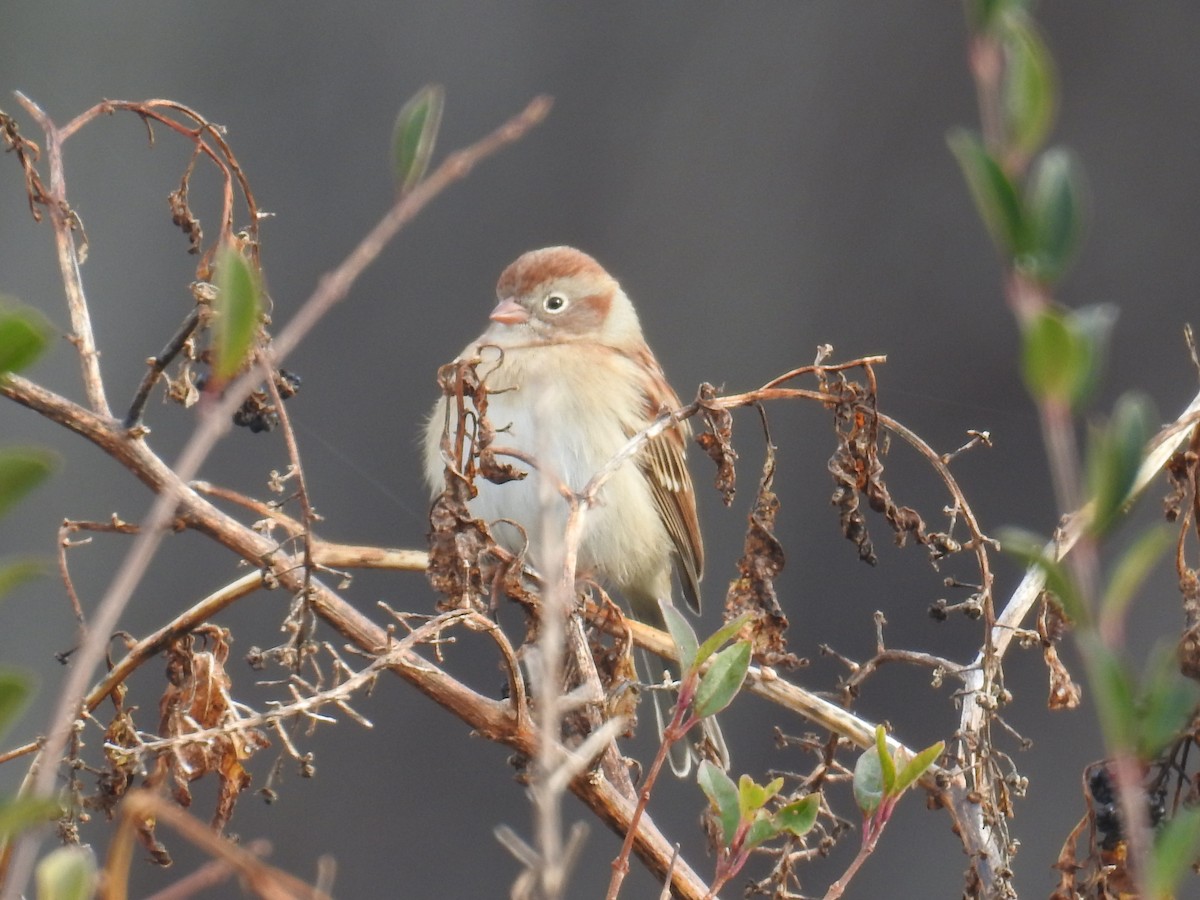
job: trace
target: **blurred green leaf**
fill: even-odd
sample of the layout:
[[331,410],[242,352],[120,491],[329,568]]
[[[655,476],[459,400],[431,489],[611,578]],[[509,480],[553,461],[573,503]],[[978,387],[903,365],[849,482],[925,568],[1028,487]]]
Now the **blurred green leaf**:
[[680,669],[684,673],[690,672],[695,664],[697,648],[697,637],[691,625],[669,600],[660,600],[659,603],[666,627],[673,639],[679,654]]
[[856,763],[853,778],[853,791],[857,805],[864,814],[869,816],[879,807],[884,796],[883,777],[880,756],[877,747],[871,747],[860,755]]
[[944,749],[944,742],[939,742],[921,751],[906,763],[896,777],[893,793],[898,794],[903,792],[916,783],[942,753]]
[[1154,415],[1148,401],[1142,396],[1130,393],[1121,396],[1107,424],[1093,428],[1090,437],[1087,464],[1088,483],[1094,508],[1090,529],[1093,534],[1102,535],[1111,529],[1127,502],[1141,464],[1144,449],[1153,432]]
[[1135,687],[1132,677],[1118,656],[1101,642],[1093,632],[1081,631],[1078,638],[1084,650],[1097,709],[1107,746],[1117,752],[1134,751],[1139,718],[1135,699]]
[[1099,382],[1108,358],[1111,334],[1119,313],[1118,307],[1113,304],[1093,304],[1075,309],[1070,315],[1070,327],[1078,339],[1082,340],[1086,349],[1085,355],[1086,365],[1072,388],[1072,406],[1077,409],[1082,408],[1090,398]]
[[61,846],[39,861],[36,871],[37,894],[38,900],[91,900],[97,884],[97,875],[95,859],[90,849],[82,846]]
[[696,654],[696,664],[701,665],[718,649],[737,634],[753,617],[751,613],[747,612],[741,614],[725,624],[705,640],[698,648]]
[[1177,738],[1191,720],[1200,694],[1200,686],[1178,673],[1176,654],[1160,650],[1151,657],[1150,668],[1138,704],[1139,721],[1137,732],[1137,751],[1140,759],[1147,761],[1154,759],[1170,743]]
[[1124,615],[1136,592],[1165,552],[1176,541],[1170,529],[1165,524],[1148,528],[1121,556],[1104,592],[1101,602],[1101,618],[1115,626]]
[[61,815],[61,809],[54,800],[25,797],[19,797],[0,803],[0,840],[6,840],[12,835],[37,825],[52,821]]
[[700,718],[706,718],[717,714],[729,704],[740,689],[748,670],[751,653],[750,642],[739,642],[715,655],[711,665],[701,678],[693,704],[693,714]]
[[795,802],[786,805],[775,813],[774,820],[780,832],[785,830],[798,837],[802,836],[812,829],[816,822],[820,807],[821,794],[817,793],[812,793]]
[[29,698],[31,691],[31,683],[28,677],[20,673],[7,669],[0,669],[0,738],[4,735],[21,714]]
[[998,20],[1006,57],[1002,93],[1006,123],[1006,132],[1011,148],[1025,156],[1030,156],[1042,145],[1053,123],[1057,101],[1057,83],[1052,58],[1032,18],[1019,9],[1010,9]]
[[698,771],[698,783],[717,813],[721,826],[723,843],[727,847],[735,837],[740,820],[738,787],[720,767],[706,759],[701,761]]
[[0,598],[19,586],[45,574],[47,570],[46,564],[39,560],[31,559],[13,561],[0,567]]
[[0,451],[0,516],[4,515],[8,510],[48,476],[57,463],[57,456],[48,450],[34,447],[12,447]]
[[967,8],[968,16],[972,29],[976,31],[984,31],[989,30],[1002,14],[1010,10],[1022,10],[1026,5],[1027,0],[967,0]]
[[1157,834],[1152,853],[1148,876],[1148,896],[1156,898],[1167,898],[1176,897],[1178,888],[1200,851],[1200,808],[1180,808],[1175,816],[1165,824]]
[[6,373],[19,371],[27,367],[42,353],[53,330],[45,318],[33,308],[17,306],[10,307],[2,302],[4,298],[0,297],[0,377]]
[[1055,595],[1068,617],[1077,623],[1085,625],[1091,621],[1090,612],[1085,607],[1070,576],[1061,564],[1047,556],[1047,542],[1034,533],[1012,527],[1000,528],[998,534],[1003,552],[1016,557],[1029,566],[1036,566],[1044,573],[1047,589]]
[[1027,189],[1027,209],[1030,237],[1028,250],[1017,262],[1021,269],[1042,282],[1053,282],[1062,277],[1074,257],[1082,230],[1084,216],[1081,168],[1073,154],[1063,148],[1054,148],[1041,155],[1035,163]]
[[423,87],[400,109],[394,126],[392,143],[393,173],[397,188],[401,193],[409,191],[424,177],[431,159],[440,126],[444,104],[444,89],[441,85],[431,84]]
[[1046,308],[1039,312],[1022,331],[1022,374],[1027,387],[1033,397],[1040,402],[1052,401],[1070,405],[1074,401],[1079,385],[1085,381],[1090,370],[1090,356],[1087,344],[1071,325],[1067,316],[1057,310]]
[[1001,167],[989,153],[977,135],[967,129],[957,128],[951,130],[947,138],[949,146],[961,168],[978,211],[998,250],[1008,259],[1014,259],[1026,251],[1028,239],[1025,212],[1017,190]]
[[260,321],[261,307],[261,289],[258,276],[246,258],[232,245],[227,243],[219,250],[216,263],[216,282],[218,289],[216,304],[214,374],[222,381],[232,378],[243,367],[254,344]]

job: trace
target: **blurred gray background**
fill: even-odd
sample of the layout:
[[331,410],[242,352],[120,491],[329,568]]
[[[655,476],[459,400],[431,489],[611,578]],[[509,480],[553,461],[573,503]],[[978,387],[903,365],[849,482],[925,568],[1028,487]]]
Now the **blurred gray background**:
[[[21,89],[62,123],[100,99],[174,98],[224,125],[264,210],[263,261],[281,324],[390,203],[388,141],[398,106],[425,82],[444,83],[448,99],[438,155],[477,139],[543,91],[557,98],[549,121],[445,193],[404,232],[287,364],[305,380],[292,412],[325,537],[419,548],[427,526],[416,434],[435,393],[434,372],[483,327],[498,272],[524,249],[574,243],[602,260],[638,303],[647,336],[681,396],[704,380],[742,391],[813,358],[818,343],[832,343],[837,358],[882,352],[881,405],[944,451],[959,446],[968,427],[991,430],[996,447],[961,458],[955,469],[987,531],[1012,522],[1049,533],[1056,519],[1034,413],[1017,376],[1015,327],[1002,299],[999,267],[943,139],[948,127],[977,122],[959,3],[846,4],[832,0],[730,4],[382,3],[9,3],[0,8],[0,106],[40,137],[10,93]],[[1091,229],[1061,299],[1122,307],[1100,409],[1124,389],[1144,390],[1168,419],[1197,387],[1180,334],[1200,292],[1199,56],[1194,52],[1200,9],[1192,2],[1046,4],[1037,11],[1060,67],[1063,106],[1054,138],[1078,151],[1091,182]],[[230,831],[276,840],[274,862],[305,878],[319,853],[338,860],[338,897],[504,897],[518,868],[491,836],[499,822],[529,833],[529,807],[499,747],[488,745],[399,681],[385,679],[362,707],[374,730],[346,721],[298,741],[316,755],[316,780],[299,780],[287,764],[274,806],[246,794]],[[917,550],[893,551],[883,522],[871,521],[882,564],[866,568],[838,534],[825,461],[834,447],[824,411],[800,403],[769,410],[779,457],[780,529],[789,560],[778,586],[792,622],[792,650],[815,661],[796,678],[813,689],[831,689],[840,667],[817,656],[820,642],[861,660],[873,649],[872,612],[886,611],[889,643],[969,659],[980,639],[976,623],[930,621],[925,607],[946,590]],[[123,407],[153,355],[187,312],[194,261],[166,211],[189,150],[160,129],[154,149],[134,116],[97,121],[67,146],[68,191],[92,242],[84,274],[113,403]],[[1017,886],[1028,897],[1049,894],[1058,846],[1083,810],[1078,773],[1101,754],[1092,710],[1046,715],[1044,667],[1034,652],[1009,659],[1010,723],[1034,743],[1027,753],[1006,742],[1031,790],[1016,806]],[[51,557],[61,519],[141,518],[151,500],[139,483],[88,445],[9,403],[1,404],[2,441],[46,443],[63,454],[62,471],[0,524],[0,552]],[[965,861],[944,817],[912,796],[853,886],[850,896],[958,897]],[[7,597],[0,608],[0,660],[38,673],[38,700],[7,743],[37,735],[63,673],[52,657],[74,639],[62,586],[49,578]],[[48,226],[30,220],[15,159],[0,166],[0,290],[38,307],[65,331],[67,319]],[[198,535],[170,537],[122,624],[141,634],[245,570]],[[949,687],[933,692],[925,672],[888,668],[867,684],[858,710],[889,722],[910,746],[949,736],[957,719]],[[716,621],[762,457],[756,416],[737,418],[741,491],[731,511],[705,490],[701,511],[709,550],[706,628]],[[237,431],[204,466],[204,477],[265,497],[268,472],[287,464],[281,438]],[[726,715],[738,769],[759,774],[811,765],[772,746],[773,711],[751,700]],[[287,597],[263,592],[219,620],[235,630],[234,655],[276,642]],[[382,599],[404,609],[430,610],[435,598],[420,575],[362,575],[346,595],[368,612]],[[693,827],[704,801],[694,785],[669,785],[658,794],[651,814],[709,872]],[[1134,611],[1138,654],[1179,627],[1178,596],[1167,574],[1149,588]],[[889,460],[896,497],[935,521],[946,498],[912,456],[897,446]],[[106,535],[70,557],[85,605],[99,599],[127,543]],[[571,895],[600,897],[618,841],[594,828]],[[152,445],[171,460],[192,428],[192,414],[154,398],[148,412]],[[78,365],[63,340],[31,376],[78,399]],[[819,895],[854,857],[855,835],[803,874],[806,892]],[[135,895],[180,877],[199,858],[164,831],[179,864],[167,873],[136,867]],[[204,225],[215,234],[215,178],[204,172],[192,188]],[[143,724],[155,722],[157,663],[139,676]],[[502,680],[481,644],[469,676],[484,688]],[[634,868],[625,896],[654,896],[651,881]],[[1001,561],[996,595],[1007,597],[1020,573]],[[236,660],[237,689],[253,697],[253,673]],[[0,791],[16,787],[20,763],[0,768]],[[271,767],[271,750],[252,761],[257,788]],[[200,787],[194,812],[207,819],[213,794]],[[706,460],[693,460],[698,483],[710,483]],[[806,733],[804,721],[782,721],[785,732]]]

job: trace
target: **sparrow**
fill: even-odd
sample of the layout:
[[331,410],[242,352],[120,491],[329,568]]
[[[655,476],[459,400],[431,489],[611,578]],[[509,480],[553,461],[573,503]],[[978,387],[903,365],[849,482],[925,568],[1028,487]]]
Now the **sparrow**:
[[[617,281],[594,258],[572,247],[560,246],[526,252],[501,273],[489,326],[458,358],[482,357],[479,370],[488,388],[488,417],[496,432],[495,444],[520,450],[576,493],[638,432],[650,425],[663,412],[682,406],[645,340],[635,308]],[[620,466],[600,490],[597,503],[588,512],[578,550],[578,572],[598,577],[621,593],[635,618],[660,629],[665,626],[659,600],[670,602],[676,575],[689,607],[698,614],[704,555],[693,484],[684,459],[691,426],[681,421],[649,441],[637,455]],[[525,478],[496,484],[481,478],[469,507],[473,516],[488,522],[498,543],[513,552],[524,551],[533,565],[546,528],[562,532],[568,512],[565,501],[543,511],[536,469]],[[457,431],[456,409],[444,396],[436,403],[424,434],[425,477],[435,496],[444,488],[443,430]],[[655,704],[661,729],[663,713]]]

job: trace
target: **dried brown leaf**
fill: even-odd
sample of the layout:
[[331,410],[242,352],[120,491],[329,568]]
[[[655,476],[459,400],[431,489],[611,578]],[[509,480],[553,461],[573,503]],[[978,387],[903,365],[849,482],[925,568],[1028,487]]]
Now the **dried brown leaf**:
[[706,429],[697,435],[696,441],[717,467],[715,486],[726,506],[731,505],[736,491],[736,475],[735,464],[738,456],[732,445],[732,417],[729,410],[712,405],[712,401],[716,396],[716,389],[712,384],[704,383],[699,388],[697,400]]

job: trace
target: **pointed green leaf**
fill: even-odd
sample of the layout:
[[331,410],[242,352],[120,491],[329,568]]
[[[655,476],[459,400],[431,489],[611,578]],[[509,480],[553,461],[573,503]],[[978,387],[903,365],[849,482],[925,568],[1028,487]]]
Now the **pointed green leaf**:
[[33,559],[15,561],[0,567],[0,597],[21,585],[45,574],[47,570],[46,564],[41,561]]
[[1083,626],[1091,621],[1090,612],[1084,605],[1072,579],[1062,565],[1047,555],[1046,542],[1037,535],[1022,529],[1006,527],[997,531],[1003,552],[1018,558],[1028,566],[1036,566],[1044,573],[1047,588],[1056,598],[1069,618]]
[[942,753],[944,749],[944,742],[940,741],[935,744],[921,751],[904,765],[897,775],[893,793],[899,794],[906,790],[918,781]]
[[1004,257],[1014,259],[1027,249],[1027,228],[1023,206],[1017,190],[996,160],[990,155],[977,135],[965,129],[952,129],[947,139],[950,148],[961,168],[978,211],[995,245]]
[[1121,556],[1105,590],[1101,605],[1101,620],[1115,625],[1124,615],[1135,594],[1165,552],[1176,541],[1168,526],[1160,525],[1149,528]]
[[710,667],[701,678],[693,704],[693,714],[699,718],[705,718],[717,714],[729,704],[740,689],[748,670],[751,652],[751,648],[749,642],[740,642],[715,655]]
[[698,648],[696,652],[696,665],[701,665],[718,649],[737,634],[745,624],[751,621],[753,617],[752,613],[747,612],[741,614],[725,624],[706,639]]
[[37,895],[39,900],[91,900],[97,885],[97,875],[95,859],[89,848],[76,845],[60,847],[49,854],[39,862],[36,871]]
[[819,813],[821,795],[817,793],[812,793],[799,800],[786,805],[775,813],[774,820],[780,832],[785,830],[798,837],[802,836],[814,827]]
[[1052,283],[1061,278],[1074,257],[1083,228],[1084,210],[1084,193],[1081,169],[1075,157],[1064,148],[1047,150],[1036,162],[1029,182],[1027,209],[1031,236],[1028,250],[1017,263],[1021,269],[1041,281]]
[[1200,808],[1180,808],[1175,816],[1162,827],[1155,839],[1148,875],[1148,895],[1157,898],[1166,898],[1179,896],[1177,892],[1184,877],[1200,852]]
[[878,808],[884,798],[883,777],[880,756],[877,747],[871,747],[864,751],[859,757],[856,763],[853,778],[853,790],[856,802],[863,814],[869,816]]
[[1090,529],[1094,535],[1102,535],[1112,528],[1127,502],[1138,472],[1146,444],[1153,432],[1154,415],[1148,401],[1140,395],[1126,394],[1118,399],[1114,412],[1105,426],[1092,429],[1087,463],[1089,487],[1094,505]]
[[680,669],[685,675],[691,671],[695,664],[697,648],[697,637],[690,624],[673,604],[668,600],[658,600],[666,627],[673,639],[679,655]]
[[1057,100],[1057,85],[1052,58],[1033,20],[1021,10],[1015,10],[1002,17],[1002,38],[1006,57],[1002,92],[1008,137],[1013,149],[1025,156],[1032,155],[1043,143],[1053,122]]
[[57,463],[57,456],[48,450],[34,447],[14,447],[0,450],[0,516],[4,515],[8,510],[48,476]]
[[214,374],[221,380],[228,380],[238,373],[245,364],[254,344],[260,322],[261,308],[261,288],[258,276],[246,258],[232,245],[226,244],[219,251],[216,264],[216,284],[219,292],[216,301]]
[[27,307],[9,307],[0,303],[0,377],[9,372],[16,372],[28,367],[43,351],[53,330],[45,318],[35,310]]
[[698,783],[717,813],[721,826],[723,843],[727,847],[735,837],[740,822],[739,807],[739,794],[737,786],[720,767],[706,759],[701,761],[698,771]]
[[431,159],[440,126],[444,104],[444,89],[441,85],[431,84],[422,88],[401,108],[394,126],[392,142],[393,173],[397,188],[401,193],[409,191],[424,177]]

